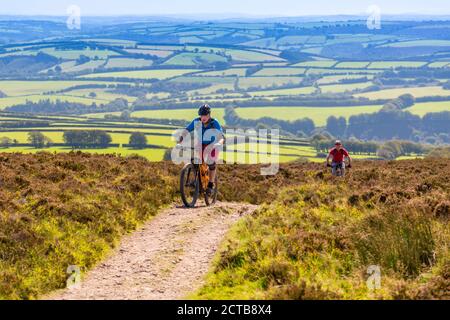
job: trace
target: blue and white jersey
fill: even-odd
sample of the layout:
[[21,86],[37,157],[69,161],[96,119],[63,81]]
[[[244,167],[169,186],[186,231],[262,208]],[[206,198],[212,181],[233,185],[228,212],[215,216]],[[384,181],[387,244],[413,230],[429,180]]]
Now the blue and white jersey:
[[208,124],[204,125],[203,124],[200,119],[201,118],[195,118],[186,128],[186,130],[190,132],[194,131],[195,127],[197,126],[201,127],[202,131],[202,144],[210,144],[214,142],[216,140],[213,133],[210,137],[208,134],[205,135],[206,132],[211,129],[215,129],[220,132],[223,136],[223,131],[221,126],[219,122],[216,119],[212,118],[211,119]]

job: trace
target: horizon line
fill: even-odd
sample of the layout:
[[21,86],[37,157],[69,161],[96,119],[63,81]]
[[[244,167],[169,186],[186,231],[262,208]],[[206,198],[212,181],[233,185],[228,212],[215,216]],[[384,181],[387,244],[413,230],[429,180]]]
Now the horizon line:
[[[368,13],[353,13],[331,14],[316,14],[292,15],[274,15],[256,14],[232,12],[222,13],[207,12],[205,13],[168,13],[146,14],[133,13],[131,14],[82,14],[82,16],[89,17],[143,17],[141,18],[150,17],[187,17],[194,16],[196,17],[205,15],[220,16],[228,16],[225,18],[241,18],[245,17],[252,18],[286,18],[323,17],[358,16],[366,17]],[[51,17],[58,18],[67,17],[67,14],[37,14],[15,13],[1,13],[0,17],[18,16],[21,17]],[[410,13],[386,13],[382,16],[408,16],[441,17],[446,16],[450,17],[450,13],[416,13],[412,12]]]

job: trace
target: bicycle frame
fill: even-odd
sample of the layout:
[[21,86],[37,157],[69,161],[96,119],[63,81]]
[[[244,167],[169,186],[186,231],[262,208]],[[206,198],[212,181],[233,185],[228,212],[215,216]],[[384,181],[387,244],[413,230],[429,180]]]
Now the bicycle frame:
[[[217,177],[216,175],[215,190],[212,196],[206,192],[208,188],[209,180],[209,167],[207,163],[203,161],[200,164],[197,157],[193,156],[192,155],[190,163],[185,164],[185,165],[181,172],[180,181],[180,189],[182,197],[184,204],[188,207],[193,207],[198,198],[199,195],[204,195],[206,204],[209,205],[215,203],[217,196]],[[189,185],[194,187],[194,193],[192,201],[188,200],[185,193],[184,194],[185,187],[189,186]],[[184,184],[186,183],[185,178],[190,176],[194,179],[188,184]]]

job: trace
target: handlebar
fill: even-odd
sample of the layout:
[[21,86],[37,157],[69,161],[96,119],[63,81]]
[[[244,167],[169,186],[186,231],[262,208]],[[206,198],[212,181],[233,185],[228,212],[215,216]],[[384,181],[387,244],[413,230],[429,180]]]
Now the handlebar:
[[[196,150],[196,148],[188,147],[184,146],[180,144],[176,144],[176,146],[174,148],[178,150],[188,150],[192,151]],[[214,147],[216,146],[215,144]]]
[[174,148],[178,150],[195,150],[194,148],[190,148],[189,146],[189,148],[180,144],[176,144],[176,146]]

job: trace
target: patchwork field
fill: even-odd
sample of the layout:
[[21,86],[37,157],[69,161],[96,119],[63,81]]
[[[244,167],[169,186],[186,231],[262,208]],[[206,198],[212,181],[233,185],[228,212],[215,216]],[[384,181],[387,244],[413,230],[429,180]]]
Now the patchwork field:
[[[450,64],[447,51],[449,41],[435,38],[426,31],[431,26],[439,28],[441,24],[432,22],[411,26],[405,23],[405,29],[422,30],[419,36],[413,37],[389,31],[401,22],[386,22],[387,27],[376,34],[357,31],[366,22],[352,21],[340,26],[333,22],[257,23],[214,22],[210,24],[193,23],[190,27],[183,24],[142,22],[137,25],[110,25],[106,33],[91,31],[89,36],[77,37],[65,41],[42,39],[38,41],[13,44],[0,44],[0,109],[8,112],[0,116],[4,127],[0,128],[6,137],[26,144],[29,130],[41,131],[55,143],[62,143],[62,132],[76,128],[104,130],[111,134],[112,143],[125,144],[133,131],[140,130],[146,134],[149,142],[165,148],[174,145],[167,133],[174,129],[163,129],[165,125],[182,126],[197,116],[196,108],[207,102],[213,106],[213,115],[225,126],[230,126],[225,120],[225,107],[232,106],[240,118],[254,121],[263,117],[284,120],[312,119],[315,127],[313,132],[321,132],[330,116],[349,118],[353,115],[374,113],[380,110],[383,104],[406,93],[421,99],[405,110],[421,116],[431,112],[450,111],[447,69]],[[296,150],[295,144],[283,147],[282,160],[289,161],[305,156],[312,161],[321,161],[314,150]],[[47,110],[42,100],[48,100],[50,104],[59,101],[60,110]],[[67,103],[78,103],[79,110],[65,109]],[[297,131],[284,132],[288,141],[293,140]],[[161,158],[163,149],[155,149],[156,156],[145,156],[152,159]],[[148,123],[160,125],[159,129],[145,127]],[[441,134],[427,140],[446,139]],[[41,121],[51,121],[50,128],[42,125]],[[146,150],[134,150],[145,155]],[[28,112],[16,112],[20,108]],[[20,150],[19,146],[9,150]],[[132,152],[125,148],[122,152]]]
[[405,88],[389,89],[372,92],[370,92],[359,94],[355,94],[356,97],[363,97],[371,99],[393,99],[399,97],[399,96],[407,93],[411,94],[415,97],[436,96],[450,96],[450,90],[446,90],[441,87],[435,86],[430,87],[417,87]]
[[373,106],[339,107],[284,107],[273,107],[247,108],[238,108],[236,110],[240,117],[250,119],[257,119],[261,117],[268,116],[278,119],[285,120],[294,120],[306,117],[310,118],[319,125],[326,125],[326,119],[331,115],[338,117],[342,116],[348,119],[352,114],[367,113],[371,113],[376,112],[381,109],[382,106]]
[[132,71],[114,72],[93,74],[82,76],[80,78],[120,78],[141,79],[156,79],[161,80],[178,76],[198,71],[199,70],[187,69],[182,69],[178,70],[168,69],[166,70],[163,69],[159,70],[152,70],[136,71]]

